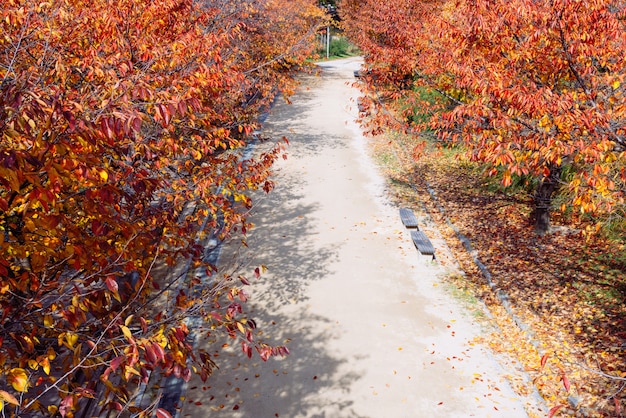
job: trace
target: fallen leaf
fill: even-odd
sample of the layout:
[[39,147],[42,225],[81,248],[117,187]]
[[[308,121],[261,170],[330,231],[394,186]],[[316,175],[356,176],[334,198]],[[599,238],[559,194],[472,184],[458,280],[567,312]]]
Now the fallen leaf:
[[564,406],[562,405],[556,405],[550,409],[548,414],[548,418],[552,418],[558,411],[559,410]]

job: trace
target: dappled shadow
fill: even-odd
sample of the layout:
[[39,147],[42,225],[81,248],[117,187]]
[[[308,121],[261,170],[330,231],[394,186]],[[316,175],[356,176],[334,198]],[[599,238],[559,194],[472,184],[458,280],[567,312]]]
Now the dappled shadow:
[[259,205],[258,209],[262,216],[255,217],[257,228],[250,236],[248,241],[251,248],[263,248],[264,265],[269,269],[266,278],[268,285],[259,296],[266,301],[266,305],[270,310],[278,304],[304,302],[306,298],[303,289],[314,281],[328,275],[332,266],[338,256],[338,244],[320,246],[315,244],[316,229],[314,225],[318,220],[312,216],[316,208],[317,204],[304,204],[298,203],[297,178],[289,181],[290,185],[284,183]]
[[[302,314],[295,318],[290,315],[277,314],[265,309],[257,309],[254,315],[265,323],[264,330],[277,340],[289,340],[291,355],[282,359],[273,358],[263,363],[256,355],[251,359],[246,359],[237,346],[221,351],[220,357],[215,359],[221,367],[206,383],[192,382],[192,388],[187,391],[184,410],[181,416],[194,417],[198,416],[251,418],[292,417],[306,416],[323,418],[362,417],[355,410],[355,406],[350,395],[352,384],[361,377],[362,371],[355,369],[350,358],[336,356],[326,348],[327,341],[337,338],[337,331],[327,319],[316,315]],[[325,393],[324,399],[320,397],[319,393]]]
[[[249,418],[294,417],[301,416],[327,418],[360,416],[355,410],[350,392],[354,382],[362,378],[362,371],[355,368],[356,354],[351,357],[328,350],[329,342],[341,337],[339,325],[325,317],[308,311],[307,287],[331,274],[338,257],[340,244],[316,244],[318,203],[307,203],[301,190],[303,179],[281,176],[274,191],[257,201],[252,219],[256,226],[248,236],[248,247],[225,249],[224,260],[245,258],[249,264],[244,270],[251,271],[257,264],[264,263],[268,270],[247,289],[252,297],[246,308],[249,317],[255,321],[261,331],[259,338],[273,345],[286,344],[291,354],[285,358],[273,358],[266,362],[261,361],[256,353],[251,360],[245,357],[238,342],[225,349],[200,340],[199,345],[212,347],[219,368],[206,384],[197,381],[190,384],[182,416],[243,417]],[[327,394],[320,399],[319,392]]]
[[[338,246],[315,246],[316,230],[312,216],[316,209],[316,204],[301,204],[297,181],[282,181],[278,188],[257,206],[254,221],[258,226],[249,237],[249,245],[255,254],[239,253],[239,257],[248,255],[251,262],[262,261],[267,265],[268,271],[248,289],[252,297],[247,307],[248,314],[256,323],[261,331],[259,338],[273,345],[286,344],[291,354],[285,358],[273,358],[266,362],[261,361],[255,352],[253,359],[247,359],[236,342],[232,348],[219,350],[219,357],[214,359],[221,367],[205,386],[197,382],[187,393],[187,407],[181,416],[244,417],[249,418],[294,417],[303,416],[325,418],[346,417],[358,417],[349,393],[354,382],[361,378],[361,372],[353,366],[354,359],[331,352],[327,343],[338,338],[340,330],[337,325],[327,318],[310,312],[307,307],[307,287],[330,274],[338,256]],[[333,399],[328,404],[321,403],[320,391],[328,394],[324,399]]]
[[[263,363],[255,353],[250,360],[241,352],[241,344],[233,340],[233,346],[225,348],[212,346],[208,341],[199,341],[200,345],[210,347],[220,368],[206,383],[192,381],[186,395],[185,408],[181,416],[195,417],[199,416],[248,418],[297,417],[335,418],[360,417],[351,392],[366,371],[355,366],[364,354],[337,353],[330,348],[343,332],[339,323],[310,309],[310,287],[334,274],[343,240],[326,241],[320,240],[320,208],[324,203],[309,199],[304,187],[316,181],[315,176],[305,175],[310,168],[299,164],[301,156],[320,159],[318,169],[324,170],[324,154],[348,147],[350,142],[325,127],[325,121],[316,119],[315,111],[318,98],[310,91],[302,90],[293,104],[278,102],[273,112],[280,114],[280,118],[270,118],[262,136],[277,139],[285,135],[289,140],[289,175],[281,175],[281,161],[276,166],[275,189],[268,195],[255,195],[251,219],[256,226],[247,236],[247,246],[228,245],[222,256],[222,263],[237,263],[249,275],[260,263],[267,267],[266,271],[245,290],[251,294],[245,310],[259,327],[259,339],[274,345],[286,345],[292,354],[284,358],[272,358]],[[320,82],[326,74],[319,79],[307,75],[306,84]],[[310,126],[304,132],[297,131],[304,125]],[[335,114],[339,118],[348,119],[345,115]],[[311,123],[318,128],[310,129]]]

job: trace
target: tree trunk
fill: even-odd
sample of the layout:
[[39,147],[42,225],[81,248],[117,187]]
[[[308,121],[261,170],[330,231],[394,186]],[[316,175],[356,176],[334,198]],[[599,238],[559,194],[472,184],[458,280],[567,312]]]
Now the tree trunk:
[[535,231],[538,235],[543,236],[549,231],[550,225],[550,211],[553,194],[557,190],[562,168],[559,166],[549,166],[550,175],[541,180],[536,190],[534,198],[535,206],[534,212],[535,226]]

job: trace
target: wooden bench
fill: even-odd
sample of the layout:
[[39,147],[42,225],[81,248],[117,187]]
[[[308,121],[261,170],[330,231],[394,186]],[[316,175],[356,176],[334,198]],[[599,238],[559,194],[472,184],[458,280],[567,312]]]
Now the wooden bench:
[[431,255],[435,258],[435,249],[431,242],[424,232],[417,230],[413,230],[415,231],[411,231],[411,237],[413,242],[415,246],[422,255]]
[[410,209],[406,208],[401,208],[400,211],[400,216],[403,224],[406,228],[413,229],[419,229],[418,221],[416,217],[412,211]]

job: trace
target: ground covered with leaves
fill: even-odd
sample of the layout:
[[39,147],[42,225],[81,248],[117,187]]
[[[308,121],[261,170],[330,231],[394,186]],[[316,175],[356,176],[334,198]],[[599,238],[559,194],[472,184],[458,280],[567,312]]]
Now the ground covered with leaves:
[[[554,230],[542,238],[535,234],[530,219],[532,198],[524,187],[502,189],[495,180],[486,180],[481,167],[464,159],[460,150],[442,149],[427,144],[416,156],[413,152],[415,139],[397,134],[387,134],[371,139],[374,155],[388,176],[394,198],[399,205],[411,207],[417,212],[432,219],[464,273],[450,278],[454,285],[465,290],[484,303],[490,310],[498,330],[482,339],[496,351],[510,354],[530,376],[533,382],[513,382],[519,392],[527,393],[537,390],[545,400],[552,416],[623,416],[626,399],[626,249],[620,231],[614,231],[613,237],[590,233],[589,222],[571,213],[554,213]],[[472,247],[464,245],[461,238],[466,237]],[[443,258],[440,263],[452,262]]]

